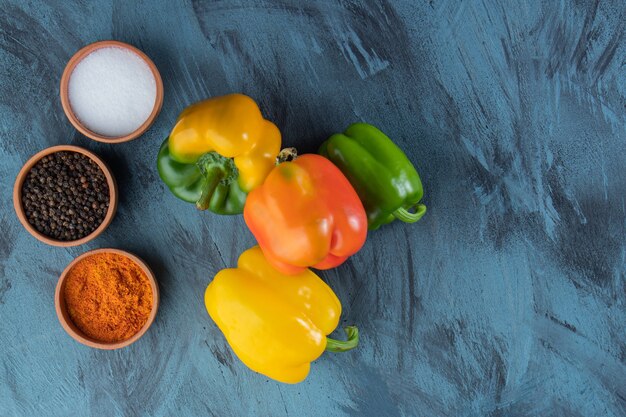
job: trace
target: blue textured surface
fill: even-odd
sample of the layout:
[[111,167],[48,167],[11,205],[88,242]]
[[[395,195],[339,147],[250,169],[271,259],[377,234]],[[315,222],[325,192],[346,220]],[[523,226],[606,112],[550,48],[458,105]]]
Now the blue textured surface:
[[[626,85],[625,6],[623,0],[599,2],[437,1],[258,1],[172,2],[166,1],[24,2],[15,0],[0,5],[0,416],[112,415],[409,416],[626,416],[626,200]],[[245,92],[258,100],[266,116],[282,129],[285,144],[312,152],[328,135],[357,120],[370,121],[392,136],[414,161],[425,184],[428,215],[416,225],[393,224],[369,235],[365,248],[339,269],[322,274],[344,303],[343,322],[359,325],[363,342],[356,352],[322,356],[305,382],[296,386],[280,385],[248,370],[236,359],[203,308],[202,296],[206,285],[219,269],[234,265],[239,254],[254,243],[241,217],[221,217],[200,212],[172,197],[157,178],[154,165],[157,149],[180,111],[193,101],[230,92]],[[73,143],[98,152],[112,167],[120,185],[120,210],[106,234],[81,248],[63,249],[41,245],[23,230],[12,211],[11,190],[17,171],[30,156],[46,146]],[[157,271],[163,300],[155,323],[144,338],[129,348],[112,352],[92,350],[73,341],[61,328],[54,313],[53,292],[59,273],[75,256],[89,249],[110,246],[135,251]],[[166,87],[163,111],[152,129],[137,141],[113,146],[93,143],[73,130],[63,113],[58,95],[59,78],[70,55],[89,42],[111,38],[132,43],[150,55],[160,70]]]

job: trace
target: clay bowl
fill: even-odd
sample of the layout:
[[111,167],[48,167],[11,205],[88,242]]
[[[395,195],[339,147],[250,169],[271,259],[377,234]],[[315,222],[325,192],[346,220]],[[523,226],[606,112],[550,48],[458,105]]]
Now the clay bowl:
[[[147,264],[138,257],[128,252],[122,250],[110,248],[106,248],[89,251],[77,257],[65,268],[60,277],[57,284],[55,294],[55,307],[58,318],[65,331],[74,339],[84,345],[94,348],[106,350],[111,350],[123,348],[135,342],[143,336],[154,321],[156,316],[159,304],[159,289],[153,273]],[[133,336],[123,341],[111,343],[102,342],[86,336],[72,321],[69,315],[63,295],[65,287],[66,278],[69,272],[76,263],[85,258],[100,253],[113,253],[129,258],[137,264],[145,273],[148,278],[152,289],[153,299],[152,310],[144,326]]]
[[[61,79],[60,90],[60,94],[62,106],[66,115],[74,127],[84,135],[96,141],[107,143],[120,143],[132,140],[143,134],[152,124],[160,112],[163,102],[163,83],[159,72],[155,65],[149,57],[141,51],[133,46],[119,41],[108,40],[93,43],[86,46],[81,49],[70,59],[65,68]],[[147,120],[135,131],[125,136],[115,137],[104,136],[90,130],[82,125],[72,110],[69,99],[68,88],[70,76],[78,63],[85,57],[97,49],[107,47],[117,47],[129,50],[142,58],[149,67],[155,79],[156,85],[156,97],[153,109]]]
[[[64,247],[77,246],[83,244],[92,240],[98,236],[109,226],[116,212],[118,198],[116,181],[107,165],[98,156],[91,152],[80,147],[67,145],[60,145],[47,148],[34,155],[24,164],[17,177],[14,185],[13,198],[14,207],[19,220],[29,233],[40,241],[49,245]],[[35,164],[44,156],[55,153],[60,151],[64,151],[77,152],[87,156],[97,164],[105,175],[109,189],[109,206],[103,222],[90,234],[80,239],[71,241],[62,241],[51,238],[37,231],[27,220],[24,209],[22,205],[22,189],[23,183],[28,173]]]

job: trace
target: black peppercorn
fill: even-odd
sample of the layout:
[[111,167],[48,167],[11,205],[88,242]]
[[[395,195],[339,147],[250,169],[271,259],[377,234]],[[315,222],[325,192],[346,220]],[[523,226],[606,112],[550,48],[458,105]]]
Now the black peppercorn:
[[103,222],[109,204],[109,191],[105,175],[96,163],[86,156],[75,152],[58,152],[44,157],[33,166],[25,178],[22,188],[22,203],[27,220],[39,232],[55,239],[67,241],[80,239],[90,234]]

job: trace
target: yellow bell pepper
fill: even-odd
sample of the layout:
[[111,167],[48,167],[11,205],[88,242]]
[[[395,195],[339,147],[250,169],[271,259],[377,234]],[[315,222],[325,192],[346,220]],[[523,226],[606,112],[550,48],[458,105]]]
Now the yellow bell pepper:
[[259,108],[253,99],[241,94],[231,94],[209,99],[187,107],[180,115],[169,137],[169,154],[175,161],[187,164],[195,163],[201,156],[210,152],[214,152],[227,158],[233,158],[239,173],[239,185],[243,191],[248,192],[260,185],[273,167],[281,145],[281,134],[277,127],[271,122],[263,118]]
[[336,352],[350,350],[358,345],[358,330],[354,327],[347,327],[348,341],[339,341],[325,337],[337,327],[341,311],[341,304],[331,288],[309,269],[297,275],[285,275],[273,268],[265,258],[260,248],[256,246],[244,252],[238,260],[238,268],[220,270],[205,291],[205,302],[208,313],[222,331],[233,350],[243,363],[253,370],[283,383],[297,383],[303,381],[309,373],[310,363],[319,357],[326,350]]

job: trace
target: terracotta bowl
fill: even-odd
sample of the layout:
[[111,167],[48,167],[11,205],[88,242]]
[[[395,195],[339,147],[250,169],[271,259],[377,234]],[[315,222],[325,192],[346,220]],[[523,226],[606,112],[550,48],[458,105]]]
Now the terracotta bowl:
[[[116,182],[109,168],[98,156],[91,152],[80,147],[67,145],[60,145],[44,149],[32,157],[24,164],[17,177],[14,185],[13,196],[13,202],[15,210],[19,220],[29,233],[40,241],[53,246],[67,247],[80,245],[92,240],[102,233],[110,224],[116,212],[118,199],[117,188]],[[109,190],[109,206],[103,222],[90,234],[80,239],[71,241],[62,241],[51,238],[37,231],[27,220],[24,209],[22,205],[22,187],[27,174],[38,161],[45,156],[55,153],[61,151],[77,152],[87,156],[99,166],[106,178]]]
[[[84,135],[96,141],[107,143],[119,143],[132,140],[143,134],[152,124],[160,112],[163,102],[163,83],[159,72],[155,65],[149,57],[141,51],[133,46],[119,41],[108,40],[93,43],[86,46],[79,50],[69,61],[66,66],[61,79],[60,92],[62,106],[66,115],[74,127]],[[85,57],[97,49],[114,46],[126,49],[134,53],[144,60],[151,70],[156,82],[156,97],[154,107],[148,119],[135,131],[125,136],[115,137],[104,136],[90,130],[81,124],[71,108],[68,92],[68,88],[70,76],[78,63]]]
[[[65,331],[73,338],[84,345],[94,348],[106,350],[120,349],[129,345],[135,342],[143,336],[154,321],[156,316],[159,304],[159,289],[153,273],[147,264],[138,257],[128,252],[122,250],[109,248],[95,250],[89,251],[77,257],[65,268],[60,277],[57,284],[55,294],[55,307],[58,318]],[[72,267],[81,260],[98,253],[113,253],[129,258],[137,264],[146,273],[152,289],[153,299],[152,310],[144,326],[133,336],[123,341],[110,343],[102,342],[86,336],[82,331],[77,328],[70,318],[63,295],[67,276]]]

